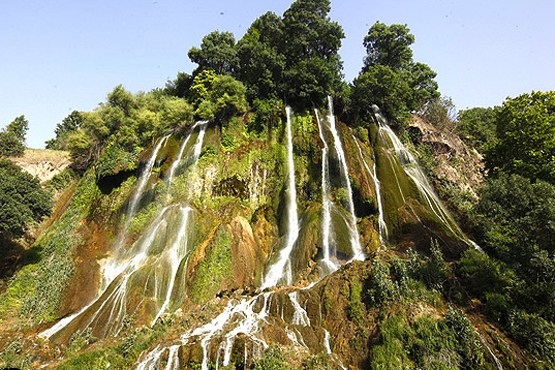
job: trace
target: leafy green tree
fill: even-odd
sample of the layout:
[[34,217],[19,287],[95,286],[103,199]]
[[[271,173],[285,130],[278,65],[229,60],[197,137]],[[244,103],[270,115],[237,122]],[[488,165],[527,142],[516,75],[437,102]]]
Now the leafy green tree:
[[428,65],[413,61],[410,47],[415,39],[406,25],[393,24],[389,26],[377,21],[369,30],[363,42],[367,52],[361,74],[353,81],[351,109],[354,117],[367,117],[372,111],[372,105],[377,104],[388,118],[402,123],[407,120],[411,111],[420,111],[430,102],[439,97],[438,86],[435,80],[436,74]]
[[28,130],[28,122],[23,115],[18,117],[17,117],[0,132],[0,156],[9,157],[16,157],[24,155],[26,134]]
[[[546,182],[540,181],[533,183],[528,179],[518,175],[499,173],[496,177],[490,178],[487,185],[481,194],[481,198],[471,214],[480,243],[486,251],[512,269],[523,283],[517,285],[511,296],[514,303],[530,312],[539,314],[548,320],[555,321],[555,246],[553,242],[555,238],[555,186]],[[487,269],[493,271],[492,267]]]
[[178,72],[176,79],[167,81],[164,89],[164,93],[168,95],[183,98],[188,97],[188,93],[193,81],[193,77],[187,73],[183,72]]
[[486,151],[490,147],[496,144],[496,117],[495,108],[488,107],[488,108],[477,107],[459,111],[456,122],[456,128],[460,135],[468,142],[482,152]]
[[51,206],[51,198],[49,194],[41,188],[38,179],[22,171],[18,166],[7,160],[0,159],[0,238],[8,240],[22,236],[32,222],[40,221],[43,217],[50,214]]
[[496,145],[486,152],[486,165],[488,169],[494,172],[502,170],[511,173],[515,173],[533,180],[540,179],[555,184],[555,91],[547,92],[534,92],[506,100],[496,114],[497,140]]
[[272,12],[268,12],[254,21],[243,37],[237,44],[237,54],[239,63],[238,78],[247,86],[247,96],[251,102],[257,99],[271,99],[280,97],[282,94],[283,82],[283,76],[285,68],[285,56],[282,52],[284,39],[283,28],[283,22],[281,18]]
[[342,27],[336,22],[331,21],[328,16],[330,9],[330,0],[297,0],[285,12],[283,18],[283,33],[288,38],[283,47],[286,63],[286,69],[284,74],[285,88],[285,98],[290,103],[294,103],[301,108],[306,108],[323,101],[327,94],[332,94],[340,88],[342,63],[338,53],[344,34]]
[[379,64],[369,69],[365,72],[357,77],[353,82],[351,98],[351,107],[354,112],[355,116],[368,116],[372,114],[373,110],[372,106],[375,104],[389,117],[394,117],[398,120],[403,121],[407,119],[409,112],[406,103],[410,98],[411,90],[407,80],[403,78],[401,74],[395,71],[390,67]]
[[246,89],[244,85],[231,76],[225,75],[217,75],[213,70],[204,70],[195,77],[191,90],[191,95],[194,100],[194,104],[196,108],[195,115],[201,119],[214,120],[221,124],[228,118],[234,115],[244,112],[247,108],[246,94]]
[[364,40],[363,44],[366,49],[367,54],[364,60],[363,72],[365,72],[372,66],[377,64],[389,67],[393,69],[404,69],[412,63],[413,54],[410,46],[415,42],[415,37],[410,33],[410,29],[405,25],[394,24],[390,26],[377,21],[370,29]]
[[232,33],[228,32],[222,32],[214,31],[203,38],[200,48],[194,47],[189,50],[188,55],[191,61],[199,65],[193,74],[195,76],[202,71],[206,69],[214,70],[218,74],[233,74],[237,67],[238,61],[237,56],[237,52],[235,48],[235,39]]
[[46,142],[46,149],[63,150],[67,149],[67,137],[69,133],[79,129],[82,125],[83,119],[79,111],[74,110],[58,124],[55,130],[56,137]]

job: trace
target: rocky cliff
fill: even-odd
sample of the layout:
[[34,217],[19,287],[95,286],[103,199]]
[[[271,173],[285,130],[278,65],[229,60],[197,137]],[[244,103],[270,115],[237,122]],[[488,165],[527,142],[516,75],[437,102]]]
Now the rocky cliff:
[[[463,366],[467,362],[486,368],[501,368],[501,364],[523,364],[514,346],[496,327],[485,325],[478,314],[461,312],[447,305],[446,294],[464,294],[446,283],[451,270],[448,262],[473,246],[432,188],[415,158],[378,113],[372,126],[353,128],[335,120],[331,100],[327,111],[294,113],[288,108],[272,130],[253,131],[248,129],[249,115],[235,117],[221,125],[201,120],[183,131],[157,138],[132,167],[119,166],[99,174],[92,168],[60,198],[66,200],[35,244],[39,254],[37,262],[24,267],[14,278],[1,298],[3,362],[21,367],[177,369],[253,368],[275,348],[286,354],[288,365],[297,368],[378,368],[389,360],[394,368],[417,366]],[[435,132],[418,119],[412,123],[422,140],[447,155],[466,155],[460,144]],[[456,183],[464,173],[444,177]],[[449,338],[431,346],[433,338]],[[470,179],[468,187],[480,181]]]

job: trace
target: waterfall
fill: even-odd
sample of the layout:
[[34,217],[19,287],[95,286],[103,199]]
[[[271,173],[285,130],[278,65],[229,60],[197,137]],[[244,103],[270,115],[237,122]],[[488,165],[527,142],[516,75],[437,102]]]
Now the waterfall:
[[293,148],[291,124],[291,108],[286,106],[287,123],[286,127],[287,143],[287,158],[288,180],[288,185],[286,197],[287,207],[287,226],[286,245],[280,252],[277,260],[270,268],[264,279],[262,286],[263,289],[275,286],[284,277],[286,277],[286,284],[289,285],[292,283],[292,273],[289,259],[294,245],[298,237],[299,233],[298,215],[296,197],[295,171],[293,153]]
[[348,209],[350,213],[350,236],[353,253],[352,260],[364,260],[365,257],[361,245],[358,231],[351,185],[348,169],[345,156],[340,138],[336,128],[334,112],[333,111],[333,104],[331,96],[328,96],[328,120],[331,132],[334,140],[334,144],[338,158],[340,162],[342,176],[346,184],[347,190]]
[[[284,295],[289,299],[289,303],[293,309],[293,314],[287,317],[283,317],[283,308],[273,307],[276,314],[272,314],[270,300],[276,296],[274,292],[263,293],[251,298],[246,298],[239,301],[231,300],[220,314],[206,324],[182,334],[177,344],[173,343],[165,347],[159,345],[145,355],[137,365],[136,370],[160,369],[167,353],[167,360],[166,369],[180,369],[179,358],[173,354],[178,352],[178,347],[196,343],[200,343],[203,353],[203,359],[201,365],[201,370],[209,370],[210,355],[216,352],[216,369],[220,366],[229,366],[236,338],[241,334],[246,336],[252,343],[254,347],[253,351],[260,356],[263,350],[269,347],[264,337],[265,325],[269,325],[276,320],[282,321],[289,339],[296,346],[308,348],[298,328],[311,325],[307,312],[300,304],[298,300],[298,290]],[[323,347],[331,354],[329,331],[325,330],[321,339]],[[280,300],[275,298],[274,303],[279,304]]]
[[[124,252],[117,251],[114,257],[106,262],[102,270],[105,282],[104,286],[97,298],[76,313],[59,321],[57,324],[41,333],[41,337],[50,338],[66,328],[81,330],[87,327],[92,328],[94,335],[100,337],[118,333],[123,327],[123,323],[129,312],[137,309],[143,302],[133,303],[129,293],[135,291],[134,287],[143,287],[142,300],[154,299],[156,310],[153,314],[152,326],[168,308],[176,285],[176,279],[181,266],[187,262],[186,258],[190,252],[188,232],[193,210],[186,201],[185,205],[174,204],[163,207],[147,228],[143,236]],[[207,123],[198,124],[199,129],[196,141],[193,148],[191,174],[196,171],[195,165],[200,155]],[[152,170],[157,153],[166,137],[164,137],[157,145],[141,177],[138,189],[144,189],[146,182]],[[193,128],[184,142],[188,141],[195,131]],[[176,162],[180,161],[179,155],[170,167],[177,167]],[[141,197],[134,193],[132,203]],[[135,206],[128,208],[133,211]]]
[[[190,141],[191,135],[187,135],[183,141],[177,156],[170,168],[168,176],[168,188],[170,187],[174,177],[175,173],[181,162],[183,155],[185,149],[189,141]],[[207,123],[209,121],[198,121],[190,128],[192,133],[197,127],[201,127],[199,131],[199,136],[202,135],[200,141],[202,142]],[[169,188],[167,191],[169,195]],[[199,141],[197,137],[197,143]]]
[[407,148],[403,144],[387,123],[384,117],[382,116],[378,107],[374,104],[373,108],[379,127],[379,134],[382,139],[390,141],[404,171],[414,183],[420,194],[426,203],[427,207],[442,224],[457,237],[473,248],[479,251],[484,251],[476,243],[466,237],[466,236],[459,227],[434,191],[422,169],[418,164],[416,160]]
[[488,344],[484,337],[478,332],[475,333],[478,335],[478,336],[483,345],[486,348],[493,359],[496,365],[498,370],[503,370],[503,367],[500,361],[491,348]]
[[331,260],[330,240],[331,222],[331,203],[329,191],[330,189],[329,166],[329,148],[324,133],[318,110],[315,108],[315,114],[318,126],[320,138],[324,146],[322,150],[322,171],[321,175],[322,201],[322,262],[324,266],[330,273],[335,271],[340,267],[337,263]]
[[353,134],[353,139],[358,149],[360,157],[367,172],[373,180],[375,186],[378,209],[379,214],[378,217],[378,225],[380,241],[381,244],[384,244],[384,242],[388,237],[388,233],[387,224],[385,223],[384,216],[383,206],[381,196],[381,185],[377,175],[376,168],[376,162],[374,159],[373,171],[371,171],[365,159],[361,148],[357,140]]
[[139,183],[130,201],[126,215],[126,220],[124,230],[126,230],[132,218],[135,214],[137,210],[140,200],[144,192],[144,189],[152,173],[156,160],[158,153],[162,146],[168,139],[170,135],[166,135],[161,139],[159,141],[155,147],[139,179]]

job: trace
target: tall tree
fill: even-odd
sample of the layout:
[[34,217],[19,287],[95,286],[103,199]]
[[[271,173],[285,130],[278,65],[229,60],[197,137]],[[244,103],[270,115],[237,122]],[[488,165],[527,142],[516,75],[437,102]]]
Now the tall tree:
[[286,37],[283,47],[283,51],[286,59],[285,81],[286,85],[285,98],[294,104],[296,100],[304,109],[314,103],[322,102],[326,95],[331,94],[336,90],[340,89],[341,79],[342,63],[338,53],[344,34],[342,27],[336,22],[331,21],[328,16],[330,9],[330,0],[296,0],[284,14],[283,21],[283,32]]
[[237,43],[237,53],[239,65],[238,78],[247,86],[247,96],[251,102],[257,99],[270,99],[282,96],[283,83],[282,83],[285,66],[285,56],[282,52],[284,39],[283,34],[283,22],[281,18],[272,12],[268,12],[254,21],[241,40]]
[[40,187],[38,179],[22,171],[18,166],[7,160],[0,159],[0,239],[10,239],[19,237],[24,234],[30,223],[38,221],[43,217],[50,214],[51,204],[51,196]]
[[364,71],[370,67],[377,64],[387,66],[393,69],[403,69],[410,65],[412,61],[413,54],[410,46],[414,43],[415,39],[406,25],[394,24],[389,26],[378,21],[369,30],[367,36],[365,36],[363,44],[366,49],[367,54],[364,60]]
[[76,131],[80,128],[83,122],[83,117],[79,111],[74,110],[58,124],[55,130],[56,137],[46,142],[46,148],[49,149],[59,150],[63,150],[67,149],[67,138],[70,132]]
[[361,74],[354,80],[352,95],[353,100],[351,108],[355,116],[363,117],[372,111],[372,104],[378,104],[389,118],[401,122],[405,122],[411,111],[419,111],[428,103],[439,97],[438,86],[435,80],[436,74],[428,65],[413,61],[413,54],[410,47],[414,43],[415,39],[406,25],[393,24],[389,26],[377,21],[370,29],[363,43],[367,52]]
[[212,69],[218,74],[234,74],[238,64],[237,53],[235,47],[235,39],[232,33],[228,32],[222,32],[214,31],[204,37],[201,44],[200,48],[194,47],[189,50],[188,55],[191,61],[199,65],[193,73],[194,77],[204,69]]

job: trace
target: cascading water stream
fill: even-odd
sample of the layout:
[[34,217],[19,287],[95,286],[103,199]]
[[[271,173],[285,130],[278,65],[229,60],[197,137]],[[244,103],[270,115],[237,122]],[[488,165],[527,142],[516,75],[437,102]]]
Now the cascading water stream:
[[152,154],[147,163],[139,179],[139,183],[130,201],[126,215],[126,219],[124,229],[126,231],[128,227],[131,220],[137,211],[138,206],[141,198],[144,192],[144,189],[150,178],[155,164],[158,153],[162,146],[168,139],[170,135],[166,135],[160,140],[154,149]]
[[[182,222],[176,239],[169,249],[164,252],[170,267],[170,280],[167,286],[164,302],[152,321],[151,325],[153,326],[161,315],[166,311],[169,305],[177,276],[178,271],[184,258],[189,252],[186,232],[188,228],[191,212],[194,210],[188,206],[189,199],[186,200],[187,206],[181,208],[182,216]],[[200,156],[206,128],[208,121],[202,121],[197,123],[192,127],[191,132],[197,127],[200,127],[196,142],[194,146],[192,160],[194,165],[193,172],[196,170],[196,164]],[[170,187],[175,171],[182,157],[184,148],[192,135],[190,133],[183,142],[182,147],[178,156],[170,168],[170,173],[168,187]],[[187,196],[190,198],[190,194]]]
[[339,265],[331,259],[332,252],[330,246],[331,216],[331,206],[332,206],[330,198],[329,157],[329,147],[326,139],[324,133],[318,110],[315,108],[315,114],[317,121],[320,138],[323,144],[322,155],[322,171],[321,175],[322,201],[322,252],[323,256],[321,261],[324,266],[330,273],[338,269]]
[[422,169],[418,164],[416,160],[410,152],[403,144],[387,123],[385,119],[380,112],[379,107],[373,105],[374,114],[378,122],[379,128],[379,134],[382,139],[390,141],[404,171],[411,179],[426,202],[428,208],[443,225],[457,237],[474,248],[479,251],[483,251],[477,244],[467,238],[459,227],[434,191]]
[[377,176],[376,167],[376,161],[374,160],[373,172],[371,171],[365,159],[361,148],[355,136],[353,134],[353,139],[358,149],[360,157],[362,160],[365,168],[367,172],[373,180],[375,186],[377,202],[378,206],[378,227],[379,231],[380,243],[383,244],[388,237],[388,233],[387,224],[385,223],[383,206],[381,196],[381,185],[379,180]]
[[[195,342],[200,344],[203,350],[202,370],[208,370],[211,353],[216,349],[216,367],[220,366],[220,355],[223,351],[221,362],[223,366],[228,366],[231,361],[231,355],[235,341],[238,335],[245,334],[254,345],[258,347],[259,355],[268,345],[265,340],[260,325],[265,325],[270,314],[270,301],[274,296],[274,292],[268,292],[238,301],[230,301],[222,312],[210,322],[188,332],[182,335],[178,343],[165,347],[159,346],[147,354],[137,366],[137,370],[156,369],[162,365],[163,358],[167,353],[166,370],[177,370],[179,366],[176,348]],[[286,129],[287,141],[288,188],[287,193],[287,208],[288,226],[286,238],[286,246],[281,250],[277,260],[271,267],[262,284],[262,288],[269,288],[275,286],[281,281],[289,285],[292,284],[292,274],[289,259],[299,233],[297,210],[291,125],[291,109],[287,107],[287,125]],[[310,320],[307,313],[299,302],[298,291],[287,294],[289,304],[292,309],[292,316],[288,318],[287,325],[291,325],[294,329],[287,329],[296,344],[304,346],[301,335],[293,326],[310,326]],[[329,333],[326,332],[325,342],[327,351],[331,353],[329,346]],[[281,320],[285,320],[282,307]],[[245,361],[247,356],[245,347]]]
[[[169,199],[170,193],[170,188],[172,184],[176,171],[180,164],[186,147],[189,142],[192,135],[187,135],[181,144],[180,149],[176,158],[171,165],[169,170],[167,183],[168,183],[167,195]],[[190,128],[192,133],[197,127],[201,126],[199,133],[199,135],[203,135],[208,121],[198,121]],[[203,139],[201,137],[201,142]],[[198,137],[197,140],[198,143]]]
[[[94,336],[106,336],[110,334],[116,334],[123,328],[123,323],[129,312],[129,308],[135,311],[138,307],[136,303],[131,303],[128,296],[132,287],[140,286],[144,287],[143,300],[148,298],[147,288],[152,278],[154,286],[152,298],[158,306],[152,324],[168,309],[174,289],[178,271],[189,251],[187,233],[192,211],[191,207],[176,204],[163,207],[147,229],[143,237],[135,242],[130,248],[122,253],[118,250],[115,256],[106,263],[103,270],[107,282],[97,298],[78,312],[61,320],[54,326],[40,334],[41,337],[50,338],[70,326],[75,330],[82,330],[88,327],[92,328]],[[199,158],[207,123],[199,124],[199,131],[193,150],[192,160],[194,166]],[[161,146],[160,142],[155,149],[149,164],[145,169],[145,173],[150,173],[157,153]],[[140,182],[138,189],[144,189],[146,183]],[[158,246],[162,246],[162,252],[156,252]],[[191,131],[185,141],[189,140],[194,130]],[[163,300],[159,306],[159,297]],[[192,167],[191,172],[195,171],[196,167]],[[151,177],[143,174],[142,178]],[[179,161],[181,157],[177,157],[175,161]],[[169,244],[169,248],[164,247]]]
[[270,268],[264,279],[262,286],[263,289],[275,286],[281,280],[285,277],[285,283],[288,285],[292,284],[292,276],[290,263],[289,259],[295,243],[298,237],[299,233],[298,214],[296,196],[295,169],[294,165],[291,120],[291,108],[286,106],[287,123],[286,127],[287,145],[287,163],[288,175],[287,202],[287,226],[286,245],[280,252],[277,260]]
[[350,236],[353,253],[352,260],[364,260],[365,257],[361,245],[358,230],[351,185],[348,169],[345,156],[340,138],[336,128],[334,112],[333,111],[333,104],[331,96],[328,96],[328,120],[331,132],[334,140],[334,144],[339,161],[340,162],[341,172],[347,188],[347,196],[348,206],[351,218],[350,221]]

